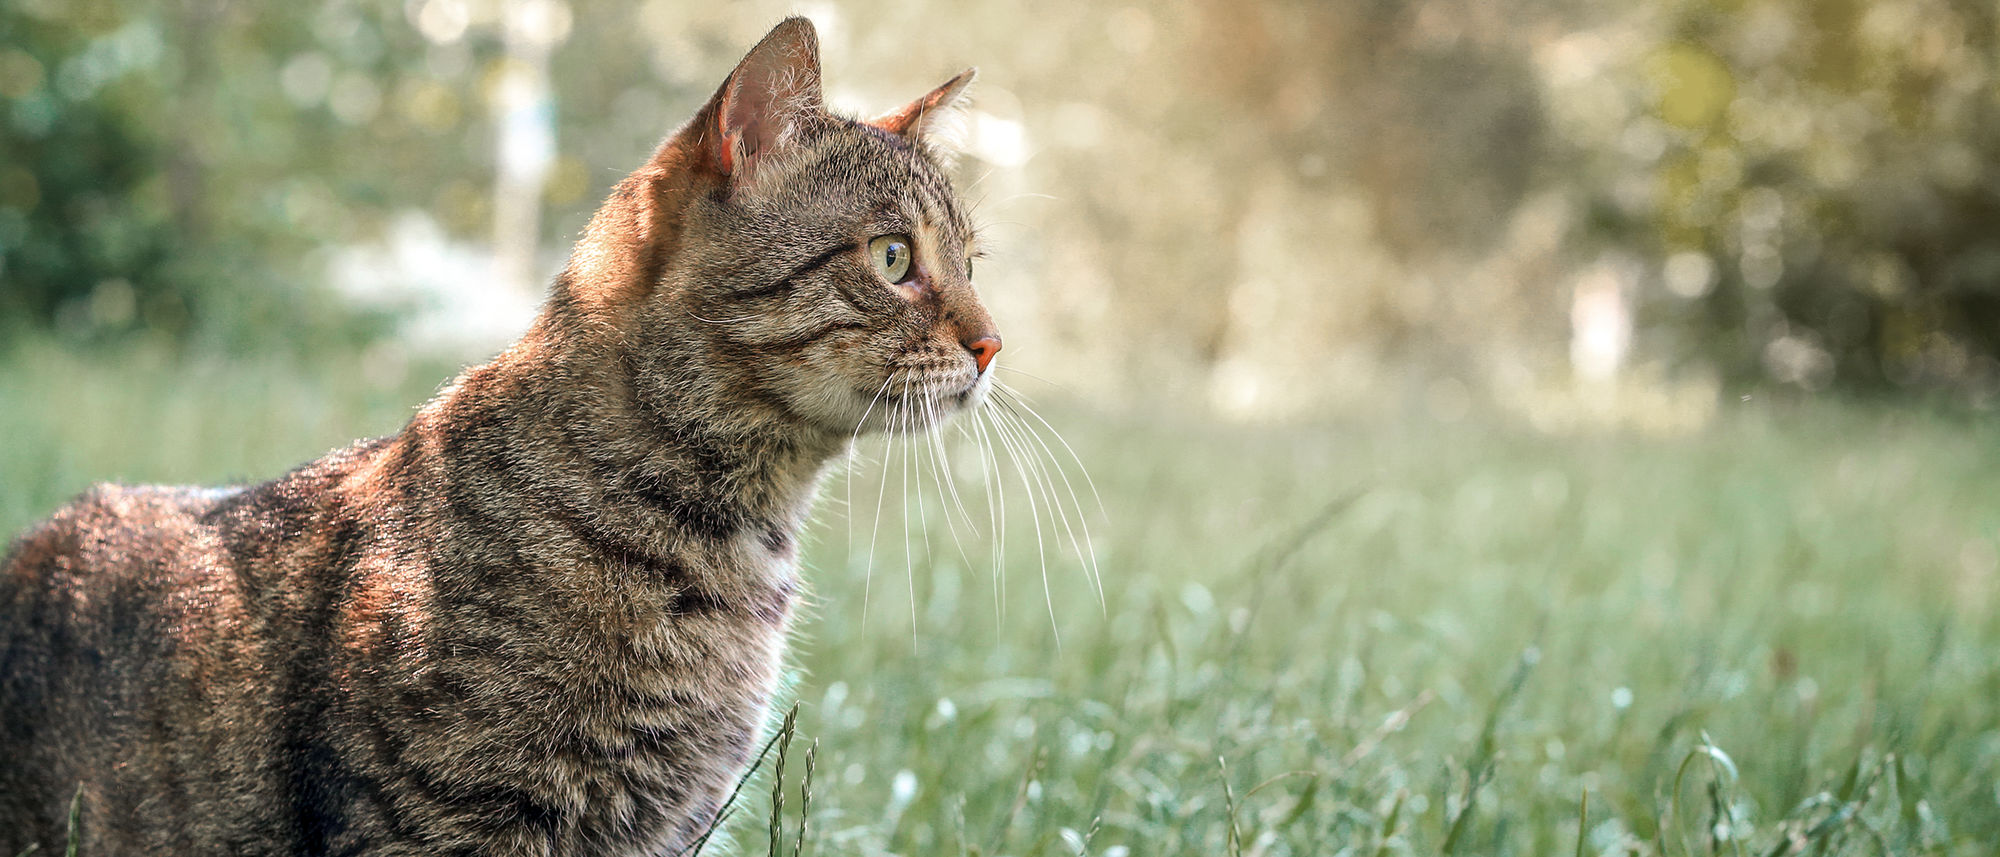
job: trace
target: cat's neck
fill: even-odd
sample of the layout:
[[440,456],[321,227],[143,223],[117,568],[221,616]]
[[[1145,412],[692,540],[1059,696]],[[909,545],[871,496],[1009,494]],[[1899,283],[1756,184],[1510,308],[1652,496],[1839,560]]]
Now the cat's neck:
[[582,334],[577,320],[547,311],[521,341],[488,364],[471,370],[422,410],[408,431],[461,478],[501,486],[551,515],[582,522],[647,551],[676,552],[691,544],[761,543],[789,557],[825,470],[848,447],[848,438],[801,426],[774,408],[719,385],[705,368],[704,354],[675,354],[640,365],[620,346],[620,337]]

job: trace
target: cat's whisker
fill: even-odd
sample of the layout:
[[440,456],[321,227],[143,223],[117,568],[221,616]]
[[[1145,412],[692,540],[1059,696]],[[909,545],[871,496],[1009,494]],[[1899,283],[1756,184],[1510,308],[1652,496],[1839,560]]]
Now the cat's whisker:
[[996,380],[995,388],[1014,404],[1024,411],[1043,427],[1063,447],[1085,481],[1087,486],[1092,494],[1100,515],[1106,514],[1106,508],[1090,474],[1087,466],[1059,431],[1033,408],[1030,400],[1017,390]]
[[885,377],[884,381],[872,397],[851,434],[846,453],[846,465],[843,479],[847,524],[847,550],[852,551],[854,544],[854,507],[852,502],[853,484],[855,473],[855,457],[858,438],[874,408],[881,400],[890,383],[890,378]]
[[[1019,414],[1023,409],[1037,420],[1043,419],[1012,390],[1001,386],[1000,390],[1004,395],[1002,402],[1014,415],[1014,419],[1022,433],[1033,440],[1040,448],[1062,483],[1076,514],[1076,525],[1082,529],[1082,544],[1078,543],[1075,529],[1071,527],[1068,509],[1062,512],[1063,525],[1069,532],[1072,546],[1077,552],[1096,591],[1102,611],[1107,607],[1103,592],[1101,572],[1097,565],[1095,551],[1088,548],[1091,543],[1087,517],[1066,471],[1038,431]],[[1095,485],[1090,484],[1092,491],[1095,496]],[[1099,497],[1100,513],[1103,505]],[[1088,481],[1088,474],[1086,470],[1083,474]],[[1057,442],[1063,442],[1058,433]],[[1064,508],[1057,502],[1057,509]],[[1055,433],[1052,425],[1048,430]],[[1073,459],[1076,455],[1070,450]]]
[[[1001,592],[1004,597],[1007,568],[1007,545],[1006,541],[1008,504],[1005,489],[1005,481],[1001,463],[1003,445],[999,441],[997,429],[992,424],[993,408],[990,401],[982,409],[981,415],[984,419],[980,426],[980,433],[985,446],[986,459],[989,469],[989,481],[998,497],[998,530],[1000,537],[995,540],[995,566],[999,571]],[[1004,617],[1005,600],[1003,596],[1001,603]]]
[[888,417],[881,477],[878,486],[878,495],[876,511],[871,526],[867,565],[864,578],[863,618],[867,616],[872,594],[872,572],[875,562],[877,544],[884,505],[886,499],[889,465],[897,440],[896,426],[904,406],[903,401],[892,401]]
[[[1048,475],[1036,447],[1019,424],[1018,416],[1010,413],[1003,399],[995,412],[998,425],[1006,432],[1020,456],[1020,462],[1025,466],[1024,481],[1033,494],[1041,499],[1041,506],[1048,516],[1053,539],[1059,552],[1067,527],[1067,510],[1062,506],[1060,493],[1055,490],[1054,482]],[[1074,533],[1070,530],[1071,549],[1077,550]]]
[[[945,519],[956,550],[967,567],[972,566],[959,536],[957,523],[952,518],[953,506],[949,503],[956,502],[961,516],[965,516],[963,503],[958,501],[958,495],[950,469],[948,455],[945,451],[945,441],[942,429],[937,427],[938,411],[936,402],[927,402],[926,407],[932,413],[933,428],[928,432],[927,445],[930,455],[932,479],[939,491]],[[967,526],[971,527],[970,517],[965,515]]]
[[[1004,554],[1005,527],[1004,523],[1005,505],[1004,485],[1000,485],[992,448],[983,423],[990,405],[983,400],[967,421],[972,427],[969,432],[977,442],[979,449],[982,484],[989,513],[990,543],[989,555],[992,563],[996,616],[996,622],[1003,622],[1005,613],[1004,590],[1005,577]],[[996,488],[999,493],[999,501],[995,500]]]
[[[992,367],[996,370],[1000,370],[1023,376],[1049,385],[1058,389],[1069,390],[1068,386],[1039,375],[1011,366],[1004,366],[996,364]],[[996,380],[996,386],[1000,383]]]
[[[966,504],[956,483],[955,464],[952,459],[945,441],[939,439],[936,454],[939,458],[937,469],[941,471],[945,489],[952,506],[947,511],[947,519],[955,544],[963,562],[969,570],[973,565],[963,546],[958,532],[961,522],[965,532],[977,537],[979,533],[977,523]],[[950,513],[956,511],[956,523]]]
[[[1108,603],[1103,593],[1101,573],[1094,553],[1086,515],[1072,484],[1047,445],[1003,398],[1001,413],[1013,427],[1018,442],[1024,446],[1038,447],[1042,456],[1030,456],[1030,461],[1045,492],[1044,497],[1050,511],[1051,523],[1060,535],[1066,535],[1072,551],[1078,558],[1098,600],[1101,612],[1108,612]],[[1056,478],[1060,478],[1064,490],[1058,493],[1055,484]],[[1049,475],[1052,466],[1055,470],[1055,477]],[[1065,493],[1069,503],[1063,502]]]
[[[956,484],[956,475],[951,463],[948,439],[941,427],[932,432],[933,473],[939,476],[941,489],[953,505],[947,508],[947,521],[951,510],[955,508],[968,530],[976,531],[976,526],[972,520]],[[962,424],[954,422],[951,427],[962,437],[966,434]]]
[[[1019,415],[1024,410],[1044,426],[1070,454],[1098,502],[1099,514],[1103,514],[1103,506],[1087,470],[1055,429],[1039,416],[1029,404],[1011,391],[1003,391],[1011,402],[1003,401],[1019,426],[1042,450],[1049,465],[1060,479],[1076,518],[1075,526],[1082,530],[1082,544],[1078,544],[1075,529],[1070,530],[1071,541],[1097,594],[1101,611],[1109,608],[1103,593],[1102,574],[1094,549],[1089,527],[1089,517],[1085,512],[1065,468],[1036,428]],[[1069,511],[1064,509],[1064,525],[1069,526]]]
[[[899,499],[905,512],[900,517],[902,521],[913,650],[919,643],[919,633],[917,600],[915,592],[913,542],[909,535],[909,508],[911,497],[912,460],[915,455],[918,432],[926,430],[920,426],[922,399],[912,400],[910,396],[911,378],[906,377],[903,392],[908,418],[904,431],[910,435],[904,439],[904,454],[902,462],[902,495]],[[920,476],[916,483],[915,502],[927,560],[931,557],[927,520]]]
[[[1019,416],[1008,413],[1003,402],[996,414],[1012,439],[1026,466],[1027,474],[1032,480],[1031,488],[1041,499],[1043,509],[1047,515],[1056,548],[1060,553],[1065,536],[1069,543],[1069,549],[1087,563],[1082,547],[1070,522],[1068,509],[1042,461],[1043,456],[1036,443],[1019,423]],[[1085,572],[1087,579],[1095,579],[1086,563]]]
[[733,319],[719,320],[706,318],[690,310],[687,313],[688,316],[705,323],[718,325],[735,324],[755,320],[757,316],[745,316]]
[[996,438],[1000,440],[1011,462],[1027,489],[1026,493],[1036,537],[1038,558],[1047,608],[1056,645],[1060,649],[1060,634],[1054,610],[1052,589],[1049,583],[1047,569],[1047,548],[1041,526],[1041,512],[1034,480],[1025,464],[1025,450],[1020,448],[1001,419],[1003,412],[994,410],[992,423]]

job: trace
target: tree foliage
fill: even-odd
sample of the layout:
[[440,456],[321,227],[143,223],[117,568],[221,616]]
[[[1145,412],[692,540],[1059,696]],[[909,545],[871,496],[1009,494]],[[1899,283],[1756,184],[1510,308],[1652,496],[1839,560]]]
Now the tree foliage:
[[[1560,363],[1577,285],[1596,271],[1614,270],[1637,322],[1631,361],[1799,387],[2000,389],[2000,23],[1991,4],[1969,0],[1274,0],[1252,5],[1205,0],[1117,7],[1027,0],[1006,4],[850,4],[818,10],[837,106],[882,109],[975,60],[984,66],[965,177],[1002,254],[986,275],[997,308],[1112,390],[1175,371],[1259,382],[1292,398],[1413,361],[1475,380]],[[244,342],[332,311],[319,290],[328,250],[377,241],[402,212],[423,212],[456,241],[484,241],[493,217],[490,92],[507,67],[506,15],[528,2],[551,4],[563,36],[550,59],[559,150],[545,187],[544,254],[558,254],[604,189],[710,92],[721,72],[787,5],[597,4],[551,0],[321,0],[290,5],[217,0],[20,0],[0,7],[0,308],[10,320],[100,336],[134,328]]]

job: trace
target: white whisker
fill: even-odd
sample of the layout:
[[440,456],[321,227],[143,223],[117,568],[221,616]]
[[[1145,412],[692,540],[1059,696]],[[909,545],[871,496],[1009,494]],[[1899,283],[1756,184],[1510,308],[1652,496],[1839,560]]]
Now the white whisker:
[[719,325],[728,324],[735,324],[753,320],[757,317],[755,316],[744,316],[739,318],[723,320],[710,319],[699,315],[690,310],[687,314],[691,317],[706,323]]
[[843,481],[847,522],[847,550],[851,552],[854,545],[854,508],[852,500],[852,491],[855,472],[855,452],[859,435],[866,421],[888,387],[891,380],[886,376],[883,383],[872,397],[851,434],[846,456],[846,465]]
[[1025,411],[1044,427],[1058,442],[1065,450],[1083,478],[1092,494],[1100,515],[1106,514],[1105,506],[1086,465],[1058,430],[1037,412],[1024,394],[996,380],[995,387],[1011,401]]
[[949,467],[949,454],[946,448],[947,439],[943,430],[944,419],[934,401],[927,404],[931,413],[934,427],[928,437],[934,483],[939,490],[948,524],[952,523],[951,514],[955,508],[963,517],[964,509],[962,502],[958,502],[958,494]]
[[[919,553],[934,572],[938,558],[929,520],[930,493],[925,490],[926,477],[934,488],[954,550],[968,569],[972,565],[961,531],[980,532],[966,492],[959,487],[950,444],[969,438],[971,452],[979,456],[980,490],[973,495],[985,499],[996,621],[1005,622],[1007,610],[1006,581],[1008,573],[1008,501],[1003,456],[1020,482],[1035,540],[1036,568],[1042,582],[1044,606],[1057,647],[1061,646],[1061,632],[1050,574],[1050,552],[1075,554],[1102,612],[1109,612],[1103,576],[1082,494],[1089,492],[1100,515],[1106,507],[1093,479],[1072,444],[1018,390],[996,378],[969,414],[948,415],[946,404],[927,394],[927,386],[911,372],[883,380],[850,435],[846,489],[850,546],[854,544],[853,484],[857,469],[858,441],[876,407],[886,408],[874,520],[870,524],[863,595],[863,617],[872,605],[872,575],[881,544],[882,522],[892,479],[897,480],[913,649],[921,645],[922,613],[918,605],[916,570]],[[920,546],[910,532],[913,503]],[[957,435],[946,436],[947,421]]]
[[1053,605],[1053,596],[1047,573],[1047,547],[1042,533],[1040,511],[1034,479],[1030,475],[1028,466],[1024,464],[1026,452],[1018,448],[1016,441],[1010,435],[1000,417],[1003,412],[996,410],[992,412],[992,428],[1027,489],[1026,495],[1030,506],[1030,516],[1034,526],[1037,545],[1037,551],[1047,608],[1056,645],[1060,650],[1060,634]]
[[[1004,485],[1000,483],[996,457],[982,419],[988,417],[989,403],[982,401],[970,421],[980,448],[982,481],[989,513],[989,519],[996,616],[996,622],[1005,622],[1005,502]],[[998,502],[994,499],[997,490]]]
[[1026,199],[1034,199],[1046,201],[1060,201],[1060,198],[1049,194],[1030,192],[1022,192],[1006,197],[991,204],[996,205],[1003,205],[1017,200]]
[[926,407],[930,414],[932,429],[928,432],[927,445],[930,454],[931,472],[934,484],[938,488],[945,518],[955,549],[968,569],[971,565],[959,535],[957,523],[952,518],[953,506],[955,502],[960,515],[965,517],[968,529],[972,527],[971,521],[958,497],[954,479],[950,471],[948,454],[944,452],[945,442],[942,430],[938,427],[940,419],[936,403],[926,400]]
[[[1047,514],[1054,545],[1059,553],[1062,549],[1064,536],[1069,534],[1071,551],[1077,550],[1074,533],[1067,530],[1065,510],[1060,506],[1060,495],[1055,492],[1052,482],[1044,471],[1033,444],[1025,438],[1014,418],[1003,409],[996,411],[997,422],[1002,428],[1019,458],[1019,466],[1032,498],[1040,498],[1040,512],[1036,519],[1038,535],[1040,531],[1040,514]],[[1042,559],[1045,568],[1047,548],[1038,545],[1044,555]]]
[[1062,390],[1068,390],[1068,386],[1039,375],[1011,366],[1004,366],[996,364],[992,367],[996,370],[1003,370],[1041,382]]
[[[1016,407],[1033,413],[1032,408],[1003,386],[1002,391],[1010,401],[1003,402],[1013,414],[1013,418],[1020,433],[1033,441],[1039,447],[1061,481],[1076,515],[1075,526],[1071,524],[1069,511],[1061,505],[1059,497],[1052,499],[1052,503],[1061,514],[1063,528],[1068,531],[1072,546],[1078,554],[1098,596],[1101,611],[1108,609],[1103,593],[1101,573],[1097,566],[1094,550],[1088,549],[1091,542],[1087,520],[1076,492],[1063,467],[1037,431],[1022,417]],[[1082,528],[1082,543],[1078,542],[1076,527]],[[1043,479],[1048,479],[1047,468],[1042,468]]]
[[878,499],[875,517],[871,524],[867,569],[864,576],[864,591],[863,614],[864,620],[867,615],[872,593],[872,573],[887,487],[889,465],[897,439],[895,428],[899,423],[899,416],[904,407],[903,402],[895,401],[891,405],[886,435],[881,478],[878,485]]
[[[1049,478],[1035,447],[1019,424],[1019,417],[1010,412],[1003,399],[996,411],[997,423],[1007,434],[1026,469],[1023,480],[1029,483],[1028,487],[1042,500],[1042,507],[1047,512],[1058,549],[1066,529],[1067,511],[1061,504],[1061,496],[1055,489],[1053,480]],[[1077,550],[1074,533],[1070,532],[1072,550]]]
[[[910,380],[906,379],[903,392],[907,421],[902,430],[910,436],[904,438],[904,455],[901,463],[902,479],[902,490],[899,502],[903,509],[902,519],[913,650],[919,645],[919,628],[914,576],[913,540],[909,537],[909,508],[911,501],[912,458],[916,449],[920,401],[910,399]],[[927,560],[930,556],[928,531],[920,478],[918,478],[915,499]]]

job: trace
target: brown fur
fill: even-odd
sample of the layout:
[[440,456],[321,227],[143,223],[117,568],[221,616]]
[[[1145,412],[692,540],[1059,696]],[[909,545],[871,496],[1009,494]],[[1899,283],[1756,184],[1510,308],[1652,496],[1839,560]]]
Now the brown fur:
[[[873,125],[831,117],[820,106],[816,45],[808,22],[790,19],[754,48],[706,107],[615,189],[590,224],[531,331],[491,363],[469,370],[394,436],[353,445],[261,486],[219,490],[99,486],[20,538],[0,570],[0,855],[61,847],[68,802],[81,786],[84,854],[672,854],[708,826],[764,723],[799,585],[795,544],[823,471],[857,430],[884,431],[891,402],[927,402],[943,415],[977,402],[989,382],[967,349],[993,327],[968,282],[969,226],[924,140],[928,115],[956,95],[962,79]],[[903,286],[886,283],[869,266],[866,241],[892,232],[913,235],[919,275]]]

